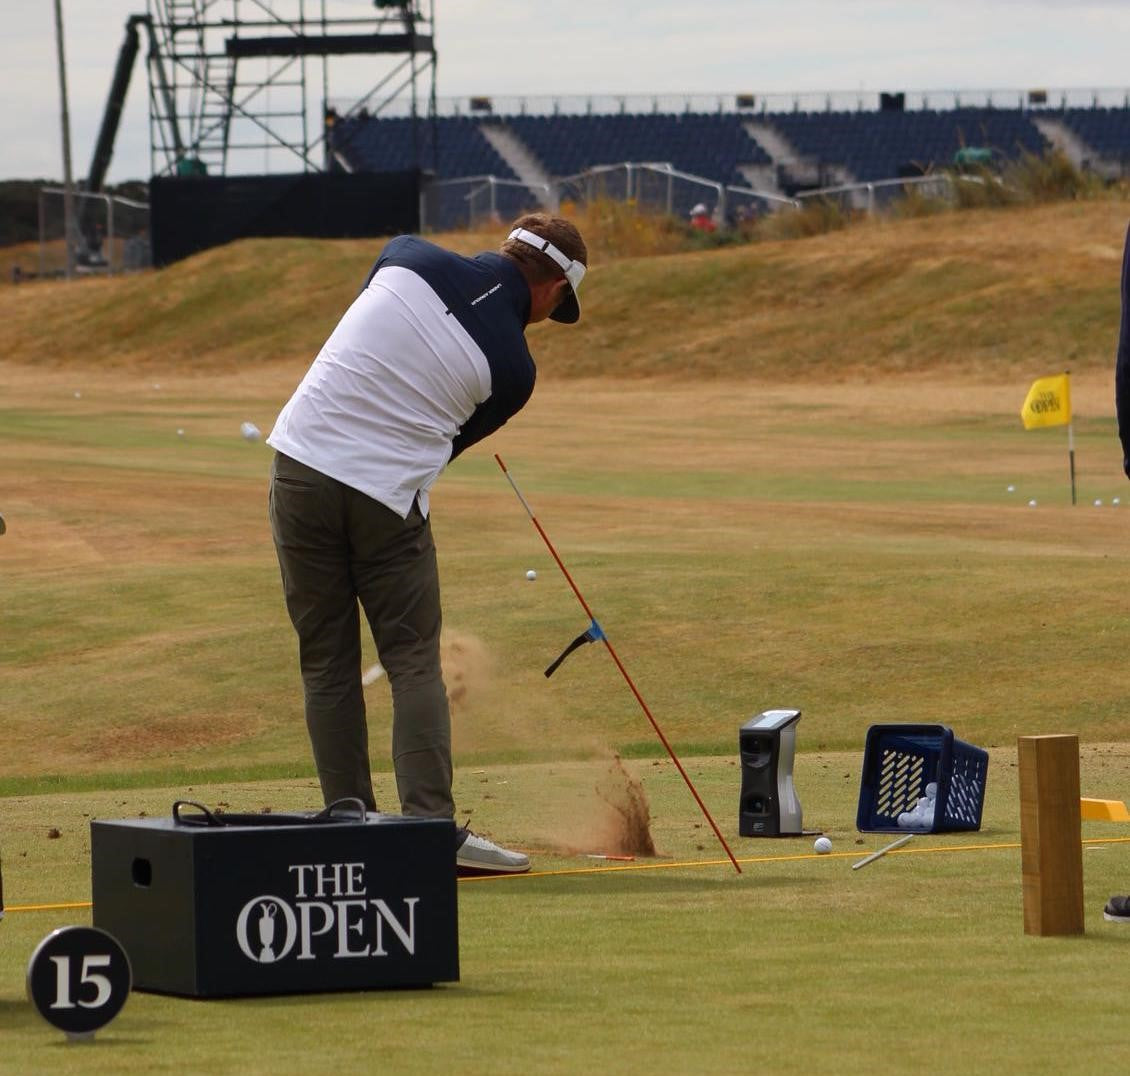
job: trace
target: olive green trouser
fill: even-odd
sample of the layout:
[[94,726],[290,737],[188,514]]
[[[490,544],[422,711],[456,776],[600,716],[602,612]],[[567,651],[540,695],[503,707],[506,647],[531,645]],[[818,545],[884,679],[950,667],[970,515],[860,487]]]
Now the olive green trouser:
[[453,817],[450,715],[439,658],[441,616],[438,571],[430,524],[415,504],[406,521],[377,501],[278,452],[271,470],[269,514],[287,608],[298,637],[306,721],[325,803],[352,796],[376,810],[369,760],[367,722],[362,682],[359,604],[367,619],[391,687],[393,703],[392,754],[402,813],[430,817]]

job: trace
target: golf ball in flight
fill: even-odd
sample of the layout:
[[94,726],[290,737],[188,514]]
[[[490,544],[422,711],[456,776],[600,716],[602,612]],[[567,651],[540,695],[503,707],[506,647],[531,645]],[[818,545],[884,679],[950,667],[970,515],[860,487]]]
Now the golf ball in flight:
[[814,844],[814,850],[819,854],[826,854],[831,852],[832,848],[832,843],[829,838],[822,836],[817,838]]
[[535,570],[531,569],[526,571],[526,579],[529,581],[533,581],[537,579],[537,574]]

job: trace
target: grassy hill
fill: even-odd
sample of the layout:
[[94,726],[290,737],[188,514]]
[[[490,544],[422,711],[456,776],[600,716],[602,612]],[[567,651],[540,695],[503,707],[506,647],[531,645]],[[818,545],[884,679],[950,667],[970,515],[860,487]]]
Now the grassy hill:
[[[1119,265],[1129,206],[1123,200],[1105,200],[1026,208],[978,210],[909,220],[876,220],[826,235],[667,255],[630,257],[613,253],[598,221],[587,227],[594,263],[585,287],[585,319],[569,332],[538,326],[531,333],[543,378],[600,376],[833,380],[931,372],[1005,380],[1039,362],[1080,371],[1109,365],[1117,322]],[[129,277],[0,288],[0,353],[17,362],[51,366],[156,367],[213,372],[279,361],[303,362],[311,358],[352,298],[381,241],[248,240],[215,249],[163,270]],[[497,234],[448,236],[440,240],[468,252],[495,246]]]

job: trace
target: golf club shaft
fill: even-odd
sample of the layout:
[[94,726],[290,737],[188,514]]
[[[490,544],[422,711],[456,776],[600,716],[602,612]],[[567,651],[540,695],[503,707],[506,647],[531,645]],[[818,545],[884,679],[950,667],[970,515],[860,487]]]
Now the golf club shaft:
[[[741,867],[667,738],[660,727],[606,635],[603,635],[603,641],[611,657],[680,774],[738,874],[742,872]],[[522,494],[500,456],[496,453],[495,458],[544,543],[588,616],[595,622],[596,618],[528,503]]]
[[852,869],[858,869],[885,855],[895,849],[909,842],[916,834],[911,833],[899,838],[861,860],[853,864]]

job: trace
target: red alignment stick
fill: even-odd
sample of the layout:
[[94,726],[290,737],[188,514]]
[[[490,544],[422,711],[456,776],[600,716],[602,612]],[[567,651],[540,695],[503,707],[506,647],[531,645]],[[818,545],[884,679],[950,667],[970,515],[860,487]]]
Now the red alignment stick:
[[[742,873],[741,868],[730,848],[683,766],[607,637],[602,630],[600,636],[614,662],[692,794],[699,807],[737,872]],[[525,498],[520,491],[500,456],[496,453],[494,457],[510,484],[533,524],[584,610],[594,624],[598,623],[592,611]]]

